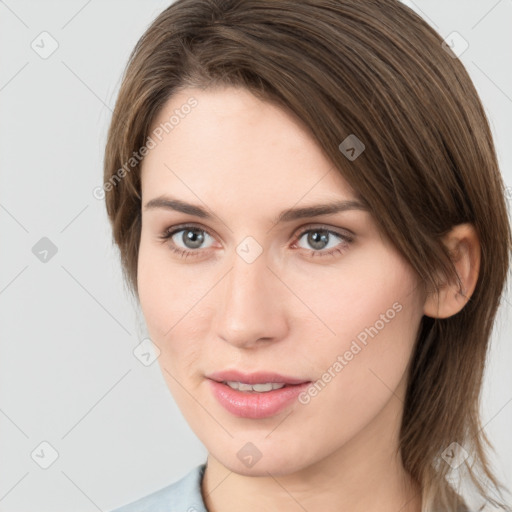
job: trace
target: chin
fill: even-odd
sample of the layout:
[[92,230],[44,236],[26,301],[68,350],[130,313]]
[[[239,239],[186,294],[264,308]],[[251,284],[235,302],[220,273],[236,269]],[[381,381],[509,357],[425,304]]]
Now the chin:
[[304,467],[308,465],[306,461],[297,460],[297,449],[292,449],[290,454],[279,454],[274,450],[268,449],[269,454],[265,455],[265,451],[262,449],[261,457],[251,465],[245,463],[236,455],[230,458],[225,458],[225,451],[222,458],[218,459],[222,465],[231,471],[240,475],[255,477],[263,476],[267,478],[270,474],[277,477],[284,476],[299,471]]

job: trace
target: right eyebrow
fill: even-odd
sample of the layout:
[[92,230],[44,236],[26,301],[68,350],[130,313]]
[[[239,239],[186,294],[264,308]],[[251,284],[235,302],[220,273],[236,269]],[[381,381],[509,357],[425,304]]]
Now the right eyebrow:
[[176,211],[188,214],[202,218],[211,219],[213,216],[204,208],[172,198],[163,196],[156,197],[145,204],[145,210],[154,209],[163,209]]

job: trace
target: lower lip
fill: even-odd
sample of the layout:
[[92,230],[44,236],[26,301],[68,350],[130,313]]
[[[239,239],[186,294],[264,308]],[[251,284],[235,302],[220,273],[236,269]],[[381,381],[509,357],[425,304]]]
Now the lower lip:
[[209,379],[210,384],[214,395],[222,406],[228,411],[236,416],[245,418],[258,419],[272,416],[280,412],[295,401],[300,393],[304,391],[312,382],[308,382],[301,384],[288,386],[267,392],[244,392],[233,389],[226,384],[214,381]]

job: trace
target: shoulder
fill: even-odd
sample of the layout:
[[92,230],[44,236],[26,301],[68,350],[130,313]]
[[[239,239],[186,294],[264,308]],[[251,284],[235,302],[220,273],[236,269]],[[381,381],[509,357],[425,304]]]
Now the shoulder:
[[201,493],[201,483],[206,464],[202,464],[197,466],[179,480],[169,485],[139,499],[136,501],[125,505],[110,512],[168,512],[171,510],[174,512],[207,512]]

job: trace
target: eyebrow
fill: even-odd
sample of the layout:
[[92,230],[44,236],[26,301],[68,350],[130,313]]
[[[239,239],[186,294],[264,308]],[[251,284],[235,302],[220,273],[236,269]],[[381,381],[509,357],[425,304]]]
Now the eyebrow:
[[[358,200],[342,200],[330,203],[313,205],[305,207],[292,208],[282,211],[274,220],[275,224],[291,221],[304,218],[324,215],[328,215],[351,210],[369,211],[368,205]],[[162,209],[176,211],[206,219],[213,219],[213,215],[203,208],[177,199],[165,196],[159,196],[147,202],[144,208],[145,210],[158,209]]]

